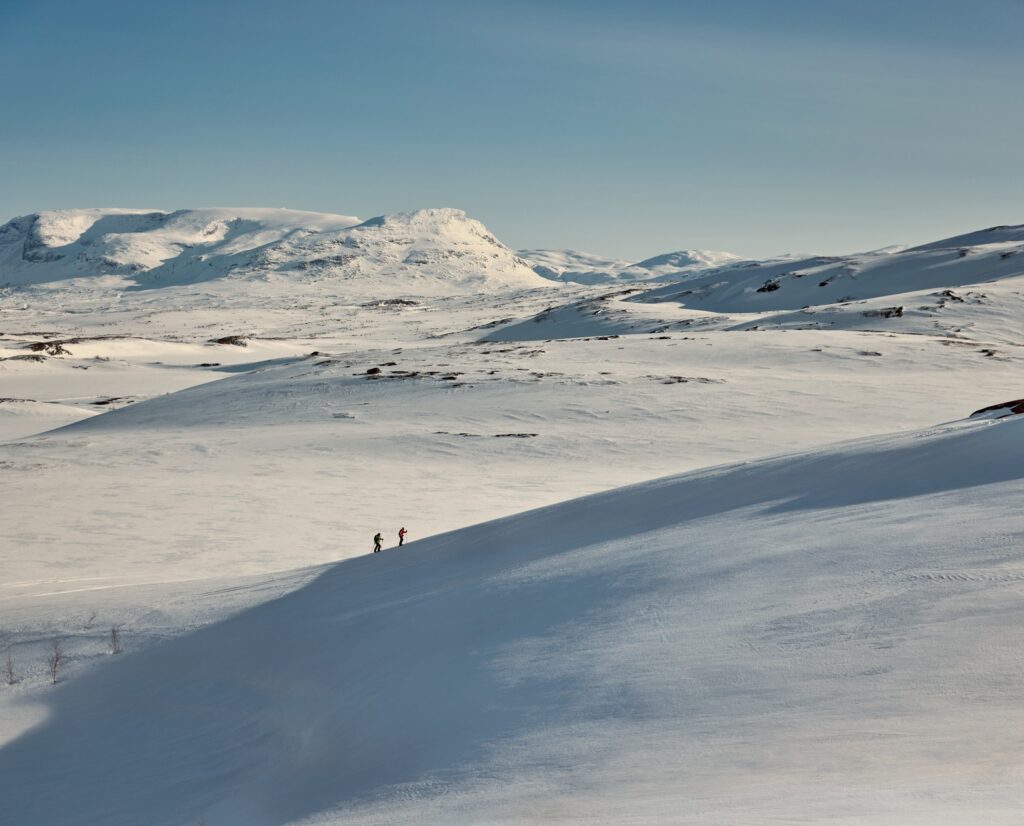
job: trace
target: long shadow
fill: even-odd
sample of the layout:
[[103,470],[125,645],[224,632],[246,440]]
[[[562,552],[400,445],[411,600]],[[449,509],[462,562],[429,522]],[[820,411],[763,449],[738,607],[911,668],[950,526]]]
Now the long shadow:
[[680,476],[600,494],[434,537],[394,552],[342,562],[299,591],[212,626],[90,672],[52,693],[47,722],[0,750],[0,823],[176,825],[205,819],[211,825],[275,826],[335,805],[369,799],[391,785],[430,778],[443,784],[463,776],[496,745],[579,714],[584,687],[573,676],[555,679],[534,670],[507,681],[499,668],[503,654],[517,641],[558,637],[569,620],[611,613],[657,570],[628,575],[646,559],[638,543],[623,545],[617,567],[559,564],[557,574],[517,578],[514,586],[500,576],[534,562],[741,508],[761,507],[770,514],[794,514],[810,508],[860,505],[1024,478],[1019,459],[1024,442],[1024,418],[880,444],[841,446],[833,450]]
[[[510,685],[495,668],[496,659],[511,642],[556,633],[559,626],[584,613],[605,610],[629,593],[602,575],[582,574],[510,587],[487,584],[487,577],[508,567],[508,554],[458,548],[466,538],[486,541],[486,530],[473,537],[419,543],[397,552],[343,562],[298,592],[200,631],[99,668],[53,692],[47,722],[0,751],[0,823],[93,824],[175,824],[190,823],[279,825],[337,804],[364,799],[389,786],[429,778],[442,783],[483,760],[488,747],[554,719],[582,687],[566,679],[546,680],[542,674]],[[517,565],[552,553],[544,543],[512,555]]]

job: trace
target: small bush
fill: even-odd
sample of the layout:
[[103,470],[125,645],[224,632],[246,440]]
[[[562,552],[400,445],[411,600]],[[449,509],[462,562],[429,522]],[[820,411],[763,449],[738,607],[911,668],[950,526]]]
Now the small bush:
[[58,681],[59,673],[64,657],[64,653],[59,639],[55,638],[52,643],[52,647],[47,660],[52,683],[55,685]]

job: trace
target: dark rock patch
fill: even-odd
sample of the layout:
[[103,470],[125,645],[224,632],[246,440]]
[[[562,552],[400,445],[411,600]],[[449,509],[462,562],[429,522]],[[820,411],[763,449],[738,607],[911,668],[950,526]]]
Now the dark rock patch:
[[394,308],[418,306],[419,302],[407,299],[395,298],[393,299],[385,299],[368,302],[361,305],[364,308]]
[[207,343],[215,344],[232,345],[242,347],[247,347],[247,337],[242,335],[229,335],[220,338],[210,339]]
[[33,352],[44,352],[49,355],[55,356],[68,355],[72,354],[63,345],[64,342],[56,341],[50,342],[34,342],[27,348]]
[[864,317],[875,318],[898,318],[903,316],[903,306],[890,307],[863,311],[862,314]]
[[969,417],[974,417],[985,413],[997,411],[1006,411],[1000,418],[1007,416],[1024,414],[1024,399],[1018,399],[993,405],[983,408],[972,413]]

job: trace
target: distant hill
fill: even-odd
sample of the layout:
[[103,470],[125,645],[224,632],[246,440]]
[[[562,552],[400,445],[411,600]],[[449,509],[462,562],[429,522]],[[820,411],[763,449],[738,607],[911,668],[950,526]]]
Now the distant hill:
[[1023,226],[996,227],[930,243],[909,249],[883,250],[840,256],[788,257],[719,267],[681,285],[673,284],[646,293],[634,300],[677,302],[689,308],[722,313],[758,312],[788,310],[869,299],[941,287],[950,288],[1024,274],[1024,230]]
[[667,253],[633,263],[622,260],[606,258],[574,250],[539,250],[520,250],[519,255],[527,261],[539,275],[552,280],[590,285],[657,280],[674,280],[713,268],[737,262],[743,259],[731,253],[702,250],[684,250]]
[[485,337],[492,341],[520,341],[633,333],[659,333],[699,328],[742,329],[766,328],[884,330],[922,334],[959,335],[969,329],[991,342],[1019,342],[1021,293],[1015,285],[1024,278],[1024,225],[993,227],[910,248],[898,246],[843,256],[793,255],[760,261],[734,261],[716,266],[702,265],[693,253],[676,253],[652,259],[619,271],[627,274],[644,265],[659,270],[692,261],[690,268],[643,281],[629,278],[592,279],[597,284],[618,284],[625,288],[579,298],[546,308],[541,314],[490,330]]
[[479,222],[457,209],[425,209],[362,221],[356,217],[281,209],[214,209],[175,210],[85,209],[38,213],[17,218],[0,227],[0,284],[23,286],[85,278],[114,277],[102,283],[113,288],[150,289],[230,278],[261,279],[283,277],[289,283],[336,281],[383,291],[422,292],[499,287],[529,287],[549,285]]

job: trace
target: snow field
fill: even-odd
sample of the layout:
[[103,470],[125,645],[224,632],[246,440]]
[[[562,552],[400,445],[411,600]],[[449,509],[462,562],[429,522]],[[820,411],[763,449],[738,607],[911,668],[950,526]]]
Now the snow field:
[[[20,218],[0,229],[1,282],[0,342],[0,823],[192,824],[509,823],[1016,823],[1022,800],[1019,731],[1021,553],[1020,418],[961,421],[973,410],[1020,397],[1022,288],[1019,227],[996,228],[920,247],[844,256],[736,263],[709,253],[672,253],[633,265],[566,251],[512,252],[459,210],[428,210],[367,220],[285,210],[85,210]],[[608,287],[642,270],[669,286]],[[45,662],[55,638],[65,653],[55,687]],[[384,532],[386,554],[366,557],[375,531]],[[410,528],[412,545],[392,550],[399,525]],[[2,679],[5,655],[14,659],[15,684]],[[125,652],[112,654],[111,627]]]
[[[191,634],[87,672],[51,694],[47,721],[0,752],[0,811],[14,821],[34,816],[50,823],[248,823],[413,823],[434,817],[455,823],[496,823],[554,819],[575,822],[924,822],[929,816],[950,823],[1015,822],[1021,775],[1007,757],[1020,751],[1018,690],[1024,664],[1016,639],[1024,580],[1020,525],[1012,505],[1024,491],[1019,462],[1022,421],[975,422],[663,479],[430,538],[402,549],[343,562],[299,590]],[[69,745],[91,743],[88,762]],[[122,781],[116,795],[104,791],[109,776]],[[61,795],[44,794],[59,777]]]

